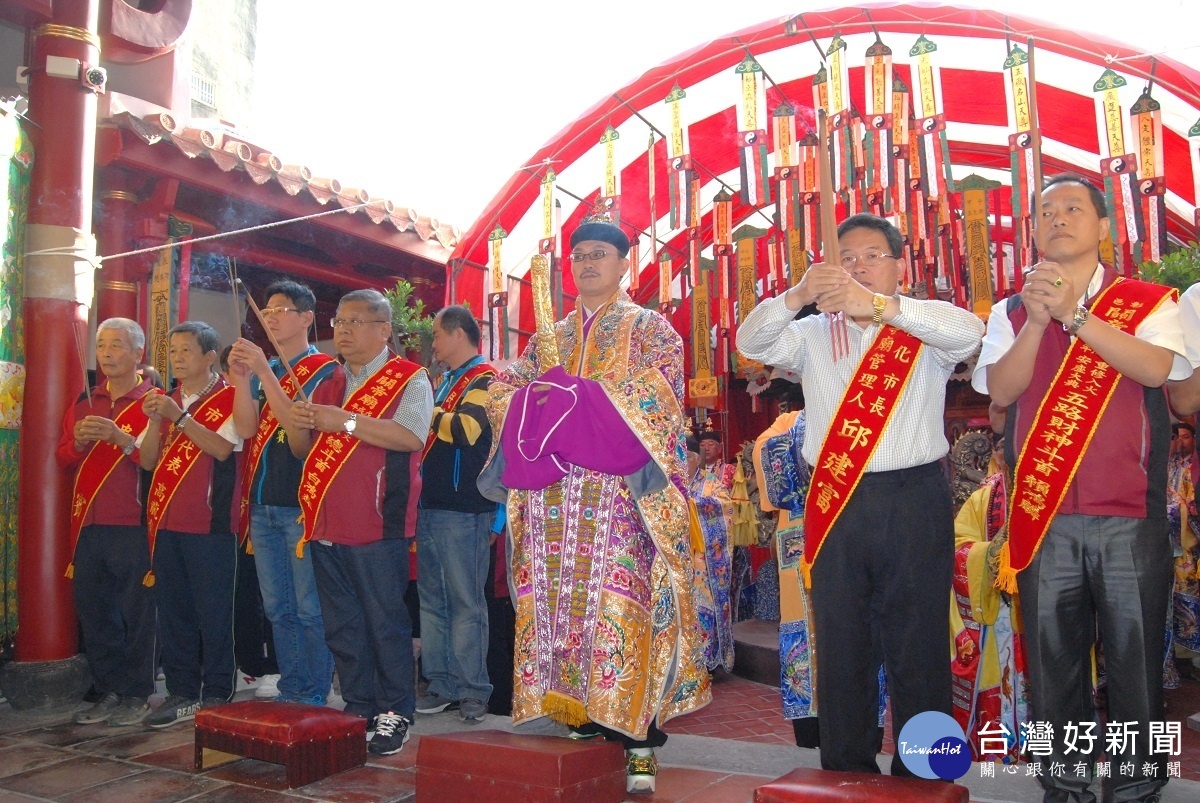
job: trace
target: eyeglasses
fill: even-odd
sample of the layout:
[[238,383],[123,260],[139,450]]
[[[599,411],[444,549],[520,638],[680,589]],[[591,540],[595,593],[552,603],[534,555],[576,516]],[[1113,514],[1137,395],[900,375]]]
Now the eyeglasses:
[[364,325],[371,324],[390,323],[390,321],[384,320],[372,320],[352,319],[336,318],[331,320],[330,324],[333,329],[346,328],[350,328],[356,330]]
[[299,313],[303,311],[296,308],[280,307],[267,307],[260,310],[263,316],[268,317],[289,312],[295,312]]
[[599,261],[612,252],[602,249],[598,249],[587,253],[571,253],[566,256],[571,262],[580,263],[586,260]]
[[841,266],[846,269],[852,269],[857,265],[861,265],[865,267],[874,267],[879,265],[886,259],[899,259],[897,256],[885,253],[869,253],[861,255],[845,255],[841,256],[840,261]]

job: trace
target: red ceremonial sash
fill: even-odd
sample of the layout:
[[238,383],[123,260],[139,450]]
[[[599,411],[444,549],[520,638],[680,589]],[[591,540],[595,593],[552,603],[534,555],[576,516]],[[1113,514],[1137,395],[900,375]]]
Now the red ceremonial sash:
[[[73,489],[70,524],[71,552],[73,557],[84,520],[100,488],[124,457],[122,450],[106,442],[96,442],[79,466]],[[139,397],[128,405],[114,420],[114,424],[120,429],[135,438],[145,429],[148,419]],[[69,578],[73,577],[73,561],[67,568],[65,576]]]
[[[174,495],[188,474],[196,464],[203,452],[184,432],[174,428],[169,436],[170,441],[166,446],[153,473],[147,509],[147,522],[151,556],[153,556],[156,537],[162,518]],[[189,413],[194,426],[202,426],[215,432],[232,416],[234,397],[234,387],[227,385],[210,396]],[[153,585],[154,579],[152,570],[143,582],[147,585]]]
[[[238,524],[239,544],[249,544],[250,524],[249,508],[253,480],[265,448],[280,427],[280,423],[268,401],[263,406],[256,431],[250,443],[244,467],[239,498],[239,519]],[[294,372],[301,381],[307,383],[309,377],[336,359],[328,355],[319,353],[306,356],[294,366]],[[279,381],[284,392],[291,400],[297,396],[297,389],[290,373],[286,373]],[[252,548],[247,550],[252,554]]]
[[[451,388],[447,396],[439,406],[443,411],[450,412],[455,409],[461,397],[469,386],[477,377],[487,374],[495,374],[495,370],[489,365],[485,363],[480,363],[462,374]],[[422,454],[422,459],[428,454],[437,439],[436,431],[431,430]]]
[[820,449],[817,464],[814,468],[805,507],[805,554],[800,564],[806,587],[811,587],[811,570],[825,537],[832,528],[859,483],[910,378],[924,344],[918,337],[885,323],[859,364],[845,392]]
[[[1070,346],[1055,377],[1040,404],[1018,457],[1010,490],[1009,535],[1001,551],[996,586],[1011,593],[1017,592],[1016,575],[1030,564],[1065,497],[1121,376],[1077,336]],[[1091,315],[1130,335],[1165,300],[1178,294],[1174,289],[1140,281],[1118,278],[1093,301]]]
[[[304,534],[296,549],[297,557],[303,557],[304,546],[312,537],[320,507],[334,479],[361,443],[360,439],[343,431],[334,433],[322,432],[318,434],[304,463],[299,499],[304,525]],[[403,391],[410,379],[419,371],[420,367],[400,357],[393,357],[364,382],[342,407],[349,412],[366,417],[375,417],[375,410],[387,410]]]

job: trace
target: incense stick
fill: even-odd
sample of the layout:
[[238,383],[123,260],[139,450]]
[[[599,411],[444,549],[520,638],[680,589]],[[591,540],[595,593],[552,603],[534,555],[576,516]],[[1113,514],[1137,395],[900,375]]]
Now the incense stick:
[[71,321],[70,324],[75,342],[77,356],[81,369],[85,394],[88,402],[89,410],[93,409],[93,403],[90,384],[86,364],[86,353],[79,332],[78,321]]
[[[832,155],[831,138],[828,131],[827,114],[823,109],[818,109],[817,113],[819,142],[822,150],[819,174],[820,204],[820,226],[822,237],[823,262],[830,263],[832,254],[838,242],[835,212],[835,197],[832,178]],[[849,353],[849,341],[846,321],[844,312],[830,313],[829,321],[833,358],[836,362]]]

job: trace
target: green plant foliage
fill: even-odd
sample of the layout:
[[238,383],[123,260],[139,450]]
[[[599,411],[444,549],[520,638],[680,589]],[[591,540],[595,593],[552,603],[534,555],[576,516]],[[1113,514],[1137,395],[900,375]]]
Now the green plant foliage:
[[413,286],[402,278],[397,283],[395,288],[384,292],[391,306],[393,333],[400,351],[405,352],[420,349],[423,343],[432,342],[433,317],[426,314],[423,300],[412,298]]
[[1200,244],[1193,243],[1164,256],[1160,262],[1144,262],[1139,269],[1140,276],[1145,280],[1173,287],[1181,291],[1200,281]]

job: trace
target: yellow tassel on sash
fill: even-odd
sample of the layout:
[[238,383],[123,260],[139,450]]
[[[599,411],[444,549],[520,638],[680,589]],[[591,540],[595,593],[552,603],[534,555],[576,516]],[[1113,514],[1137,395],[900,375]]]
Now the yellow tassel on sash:
[[811,570],[813,564],[801,558],[800,563],[800,568],[804,583],[804,587],[807,589],[811,589],[812,585]]
[[1010,543],[1006,541],[1000,549],[999,562],[995,584],[996,587],[1010,594],[1017,594],[1017,571],[1011,566]]
[[254,551],[251,538],[247,537],[245,541],[245,553],[248,555],[254,555]]
[[146,574],[143,579],[142,584],[147,587],[153,587],[155,584],[156,578],[153,570],[149,570]]
[[73,579],[74,573],[74,567],[73,562],[68,565],[66,569],[64,577],[67,579]]
[[[307,539],[301,537],[298,541],[297,545],[295,549],[295,554],[297,559],[304,559],[304,549],[307,543]],[[303,525],[304,519],[303,511],[301,514],[297,516],[295,523]]]
[[579,701],[557,692],[550,691],[544,696],[541,703],[541,709],[543,714],[555,720],[572,727],[578,727],[589,721],[585,708]]

